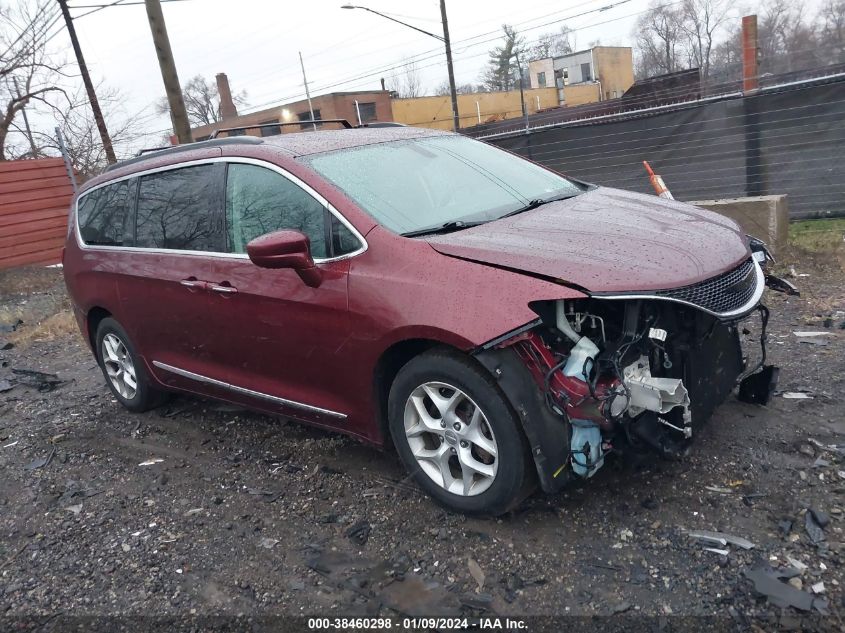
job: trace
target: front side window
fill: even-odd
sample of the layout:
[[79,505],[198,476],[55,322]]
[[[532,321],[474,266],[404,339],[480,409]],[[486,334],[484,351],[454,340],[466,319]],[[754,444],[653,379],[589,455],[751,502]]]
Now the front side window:
[[324,258],[328,257],[326,223],[327,211],[322,204],[294,183],[275,171],[256,165],[233,163],[228,166],[226,193],[226,218],[228,250],[234,253],[246,253],[246,245],[250,240],[274,231],[286,229],[300,231],[309,237],[311,253],[314,258]]
[[120,182],[104,186],[81,197],[78,203],[78,220],[80,232],[83,242],[88,245],[99,246],[125,246],[131,234],[130,191],[130,180],[125,180]]
[[136,247],[202,251],[222,251],[222,233],[219,219],[220,185],[223,169],[223,164],[209,164],[170,170],[141,177],[138,196],[136,228]]
[[555,173],[493,146],[461,136],[437,136],[425,138],[381,143],[308,156],[301,159],[342,190],[379,223],[392,231],[402,234],[439,226],[449,222],[490,221],[523,207],[532,201],[577,195],[585,189]]
[[537,74],[538,86],[541,87],[546,87],[546,73],[544,72],[540,72]]

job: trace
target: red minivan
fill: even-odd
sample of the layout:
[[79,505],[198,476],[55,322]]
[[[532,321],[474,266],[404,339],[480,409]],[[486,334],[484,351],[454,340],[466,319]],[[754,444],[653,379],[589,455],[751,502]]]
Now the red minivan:
[[161,403],[167,391],[182,391],[232,402],[348,434],[380,447],[391,442],[416,481],[440,503],[460,512],[498,514],[512,508],[538,485],[550,493],[571,479],[592,477],[610,452],[654,450],[669,458],[682,454],[695,430],[738,384],[741,398],[764,403],[774,387],[776,369],[744,356],[740,340],[746,319],[761,319],[763,343],[768,312],[760,302],[767,280],[783,283],[763,272],[769,256],[762,242],[746,237],[730,219],[679,202],[578,182],[497,148],[461,135],[393,126],[216,139],[149,153],[114,165],[82,188],[73,204],[63,267],[75,314],[114,395],[128,409],[139,412]]

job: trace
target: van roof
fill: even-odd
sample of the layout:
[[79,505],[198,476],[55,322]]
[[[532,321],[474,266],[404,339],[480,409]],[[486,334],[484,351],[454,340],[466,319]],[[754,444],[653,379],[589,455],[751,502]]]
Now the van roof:
[[235,147],[242,145],[267,145],[284,152],[292,157],[309,155],[398,140],[429,137],[451,134],[447,132],[424,128],[398,127],[365,127],[335,130],[307,131],[282,134],[260,138],[249,136],[223,137],[150,151],[129,159],[117,162],[107,168],[106,172],[145,162],[152,159],[198,149],[222,146]]

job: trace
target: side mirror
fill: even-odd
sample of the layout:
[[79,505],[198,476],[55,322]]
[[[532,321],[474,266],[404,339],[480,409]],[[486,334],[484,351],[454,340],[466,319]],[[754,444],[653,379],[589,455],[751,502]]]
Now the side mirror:
[[275,269],[290,268],[296,271],[305,284],[311,287],[318,287],[322,280],[322,273],[316,266],[310,253],[310,245],[309,238],[299,231],[287,230],[281,230],[255,238],[247,244],[247,252],[250,259],[255,265],[264,268]]

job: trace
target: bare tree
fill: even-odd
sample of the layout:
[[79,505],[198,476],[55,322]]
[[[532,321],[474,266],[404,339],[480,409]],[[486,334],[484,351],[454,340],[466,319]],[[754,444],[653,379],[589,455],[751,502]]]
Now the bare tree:
[[519,69],[515,58],[520,57],[520,63],[527,61],[527,52],[523,38],[518,35],[514,28],[508,25],[503,25],[503,43],[491,50],[489,56],[488,67],[485,71],[482,78],[485,88],[491,91],[507,91],[519,85]]
[[558,57],[573,52],[575,44],[575,33],[568,26],[562,25],[558,32],[545,33],[539,36],[536,43],[528,49],[527,55],[529,59],[542,59],[552,57]]
[[828,63],[845,63],[845,0],[828,0],[820,9],[819,15],[821,47]]
[[[483,91],[483,86],[477,86],[470,83],[465,83],[456,85],[456,90],[457,94],[471,94]],[[444,81],[434,89],[434,95],[439,96],[451,95],[451,89],[448,81]]]
[[398,94],[400,98],[415,98],[423,95],[422,85],[422,80],[416,63],[413,59],[407,58],[402,65],[402,71],[390,77],[387,82],[389,90]]
[[[50,93],[65,91],[58,85],[64,63],[53,60],[47,51],[48,32],[56,15],[53,3],[46,0],[41,0],[35,5],[22,1],[12,7],[0,7],[0,61],[0,132],[0,160],[6,160],[9,134],[14,128],[15,121],[27,106],[35,102],[46,103],[45,97]],[[29,142],[34,153],[35,148],[30,135]]]
[[684,0],[680,8],[681,16],[680,26],[687,38],[690,64],[699,68],[701,77],[704,81],[709,78],[712,52],[719,33],[724,29],[728,16],[729,5],[727,0]]
[[820,65],[820,52],[817,34],[814,25],[806,20],[803,6],[784,0],[767,0],[758,19],[758,34],[761,59],[761,73],[782,73],[805,69]]
[[[196,75],[187,81],[182,88],[184,101],[189,121],[193,126],[210,125],[221,120],[220,99],[215,81],[205,79],[200,75]],[[170,108],[167,98],[163,97],[155,104],[156,114],[169,114]],[[232,95],[233,101],[237,106],[247,106],[247,96],[245,91]]]
[[648,10],[638,18],[634,34],[637,48],[637,60],[636,75],[641,78],[674,72],[683,68],[683,55],[684,33],[682,25],[682,13],[673,5],[663,5],[660,0],[653,0]]
[[[37,125],[31,129],[29,137],[31,146],[24,151],[10,150],[10,158],[24,158],[57,155],[61,151],[55,133],[56,126],[61,131],[70,160],[79,177],[83,181],[102,172],[108,163],[104,148],[84,90],[80,88],[76,93],[63,100],[60,106],[49,106],[51,117],[42,112]],[[136,150],[144,137],[143,128],[149,117],[123,115],[120,106],[125,100],[119,91],[98,85],[96,89],[102,110],[110,131],[114,148],[119,158],[129,157]],[[23,135],[27,133],[20,123],[15,123],[12,128]]]

